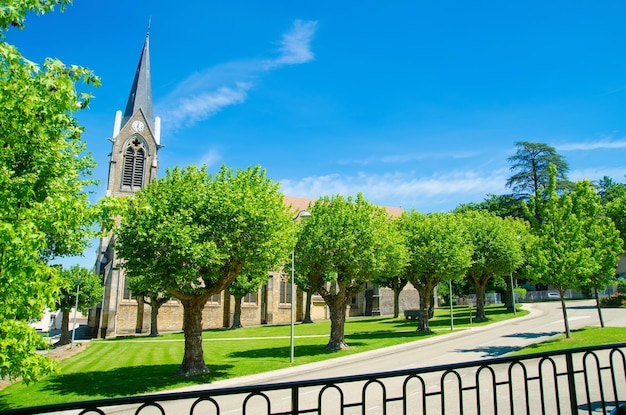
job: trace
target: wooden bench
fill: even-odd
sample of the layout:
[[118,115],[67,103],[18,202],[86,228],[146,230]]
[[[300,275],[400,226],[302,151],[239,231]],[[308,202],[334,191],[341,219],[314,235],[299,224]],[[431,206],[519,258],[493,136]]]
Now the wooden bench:
[[404,313],[405,319],[409,320],[413,320],[419,318],[421,313],[420,310],[416,309],[406,309],[408,310],[404,310]]

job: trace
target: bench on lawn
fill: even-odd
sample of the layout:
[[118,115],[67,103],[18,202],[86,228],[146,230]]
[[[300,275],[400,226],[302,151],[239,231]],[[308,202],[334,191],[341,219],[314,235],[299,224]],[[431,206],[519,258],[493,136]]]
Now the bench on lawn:
[[408,310],[404,310],[404,313],[405,319],[413,320],[419,318],[419,317],[421,313],[419,309],[406,309]]

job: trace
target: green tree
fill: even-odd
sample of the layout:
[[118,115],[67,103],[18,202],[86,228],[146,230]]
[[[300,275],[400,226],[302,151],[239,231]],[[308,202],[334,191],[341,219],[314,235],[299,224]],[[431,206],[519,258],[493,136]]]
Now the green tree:
[[22,28],[27,13],[42,14],[67,5],[69,1],[27,1],[6,0],[0,8],[0,121],[2,128],[0,142],[0,377],[14,379],[21,376],[28,383],[52,371],[54,365],[47,357],[36,354],[35,349],[45,347],[41,338],[27,323],[42,316],[46,304],[55,304],[59,287],[57,270],[48,264],[51,259],[61,256],[81,254],[86,246],[95,212],[89,204],[84,187],[94,182],[88,179],[93,163],[91,156],[85,152],[85,144],[81,138],[82,129],[74,116],[77,111],[87,106],[90,95],[77,90],[77,84],[98,85],[98,80],[89,70],[76,66],[67,66],[54,59],[46,59],[41,66],[26,59],[11,45],[5,41],[6,31],[11,27]]
[[118,229],[116,246],[128,278],[132,279],[144,275],[152,281],[154,287],[180,300],[184,308],[185,348],[183,360],[177,373],[182,376],[191,376],[209,372],[203,357],[202,340],[202,310],[210,297],[223,291],[241,274],[273,269],[287,258],[295,240],[288,210],[278,189],[278,184],[267,178],[264,171],[257,167],[234,171],[224,166],[214,175],[209,175],[206,168],[191,167],[168,170],[166,176],[148,185],[129,200]]
[[558,173],[557,178],[557,189],[572,187],[567,177],[567,173],[569,169],[568,164],[562,156],[558,154],[554,148],[546,144],[523,141],[515,142],[516,149],[516,153],[512,156],[508,158],[513,174],[507,181],[506,186],[512,189],[513,193],[519,199],[527,199],[531,196],[536,196],[541,187],[547,187],[549,179],[549,163],[554,164],[557,168]]
[[[605,176],[598,184],[598,192],[601,198],[601,201],[605,208],[606,215],[611,218],[617,230],[619,231],[621,239],[626,242],[626,184],[622,183],[617,183],[610,178]],[[626,249],[625,245],[622,250]]]
[[501,217],[510,217],[508,216],[523,218],[524,214],[521,201],[513,195],[509,194],[502,195],[488,194],[486,198],[481,202],[475,204],[474,202],[461,204],[454,209],[454,213],[463,213],[469,211],[487,211]]
[[388,259],[386,262],[390,268],[373,278],[372,282],[380,286],[392,289],[394,294],[394,312],[393,317],[396,318],[399,316],[399,298],[402,291],[407,284],[408,280],[404,272],[404,268],[398,268],[398,264],[408,263],[409,257],[409,250],[406,243],[406,238],[402,230],[402,217],[392,217],[390,226],[394,227],[397,229],[387,235],[388,238],[395,238],[395,240],[390,240],[388,244]]
[[525,207],[528,213],[536,211],[536,215],[529,215],[531,222],[531,232],[535,237],[529,245],[529,253],[527,259],[526,272],[530,279],[545,284],[551,284],[559,291],[563,314],[566,338],[571,338],[564,296],[566,289],[580,286],[580,280],[591,273],[592,264],[584,229],[586,222],[578,218],[574,208],[571,194],[567,192],[559,196],[556,189],[557,169],[552,163],[549,168],[550,172],[550,180],[547,188],[540,188],[536,197],[531,197],[529,206]]
[[[158,317],[160,309],[162,306],[173,298],[170,294],[163,290],[154,289],[156,288],[151,283],[151,279],[141,276],[137,276],[128,280],[129,288],[133,295],[137,299],[138,305],[138,310],[142,310],[145,304],[150,306],[150,337],[159,337],[158,324]],[[141,315],[138,311],[138,319],[141,319]]]
[[620,238],[620,234],[611,219],[605,214],[605,210],[601,203],[601,199],[589,181],[584,180],[578,182],[572,195],[573,211],[582,223],[582,230],[586,240],[585,248],[589,254],[588,273],[581,282],[581,286],[591,288],[594,294],[601,327],[604,327],[604,323],[598,295],[598,289],[602,289],[612,281],[619,257],[623,252],[623,242]]
[[414,211],[402,217],[402,229],[406,239],[406,245],[409,252],[409,264],[405,269],[405,276],[419,292],[420,302],[420,317],[417,331],[430,332],[429,321],[431,302],[434,288],[442,281],[449,281],[462,277],[470,266],[473,251],[473,247],[463,223],[458,214],[446,213],[436,213],[424,215]]
[[520,226],[518,220],[510,217],[504,219],[487,212],[467,212],[464,217],[473,249],[471,264],[466,277],[473,286],[476,293],[476,317],[478,321],[486,319],[484,307],[485,303],[485,289],[487,285],[494,277],[507,276],[521,265],[523,261],[523,253],[519,234]]
[[308,275],[314,288],[324,299],[330,311],[331,327],[330,338],[325,350],[338,350],[348,347],[344,338],[344,329],[347,307],[352,297],[360,291],[364,283],[392,269],[402,269],[405,265],[405,260],[399,260],[395,254],[398,248],[391,245],[400,243],[401,237],[384,209],[367,202],[360,193],[356,198],[339,196],[321,198],[311,208],[311,217],[302,222],[296,249],[298,256],[296,267],[299,274]]
[[267,269],[253,273],[240,273],[237,277],[229,286],[227,290],[234,297],[235,305],[233,317],[233,321],[231,327],[233,329],[243,327],[241,323],[242,300],[246,295],[257,293],[259,288],[268,280],[268,269]]
[[62,322],[60,338],[56,344],[57,346],[69,344],[71,340],[69,328],[69,322],[71,309],[76,306],[77,295],[78,293],[78,311],[85,313],[102,299],[103,290],[100,277],[85,268],[75,265],[68,269],[60,269],[60,285],[59,296],[57,301],[53,308],[62,310]]

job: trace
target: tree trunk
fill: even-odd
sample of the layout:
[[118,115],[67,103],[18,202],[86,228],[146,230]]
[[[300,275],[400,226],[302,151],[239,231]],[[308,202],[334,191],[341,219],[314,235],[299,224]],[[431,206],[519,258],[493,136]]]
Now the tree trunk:
[[202,311],[209,296],[203,295],[186,299],[180,301],[183,305],[184,309],[183,315],[185,344],[183,361],[176,373],[181,376],[188,377],[209,373],[210,371],[206,365],[203,357],[202,338]]
[[151,296],[150,299],[150,306],[151,310],[150,315],[150,337],[155,337],[159,336],[158,327],[158,315],[161,304],[157,299]]
[[432,290],[429,286],[424,287],[419,285],[418,291],[420,299],[420,313],[418,321],[418,325],[417,332],[431,332],[429,325],[430,305],[431,304]]
[[596,303],[596,307],[598,312],[599,319],[601,327],[603,328],[605,327],[603,319],[603,317],[599,301],[599,298],[598,294],[597,287],[595,284],[593,288],[594,292],[594,295]]
[[62,315],[62,319],[61,334],[59,340],[55,344],[55,346],[59,346],[66,345],[71,343],[71,338],[69,330],[69,322],[71,309],[61,309]]
[[347,306],[346,301],[334,300],[332,301],[327,301],[330,310],[331,328],[330,341],[324,349],[328,351],[334,351],[348,348],[348,346],[345,342],[344,337],[344,331],[346,316],[346,310]]
[[304,317],[302,321],[302,324],[310,324],[314,322],[311,317],[311,309],[312,301],[313,289],[311,288],[306,292],[307,294],[305,309],[305,312]]
[[243,327],[241,323],[242,300],[242,296],[234,296],[235,303],[234,308],[233,320],[232,322],[231,329],[234,329]]
[[505,278],[507,287],[506,294],[505,304],[507,313],[508,312],[513,312],[513,304],[514,288],[510,276],[509,278]]
[[145,300],[144,296],[137,296],[136,298],[137,304],[137,308],[136,325],[135,332],[138,334],[142,333],[143,329],[143,324],[144,310]]
[[394,309],[393,318],[398,318],[399,316],[399,297],[403,287],[400,287],[399,284],[394,284],[393,290],[394,292]]
[[566,338],[569,339],[571,338],[569,323],[567,315],[567,311],[564,300],[564,293],[563,291],[559,289],[560,299],[562,307],[562,310],[564,321]]
[[485,296],[486,282],[475,284],[476,296],[476,321],[486,321],[485,304]]

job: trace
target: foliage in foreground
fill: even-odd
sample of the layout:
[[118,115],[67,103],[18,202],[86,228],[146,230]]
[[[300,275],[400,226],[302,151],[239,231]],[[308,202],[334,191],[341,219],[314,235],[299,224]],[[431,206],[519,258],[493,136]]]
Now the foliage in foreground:
[[48,263],[56,257],[81,254],[87,245],[95,215],[84,187],[93,183],[88,177],[94,164],[81,138],[82,130],[74,114],[88,105],[90,96],[77,90],[77,85],[96,85],[100,82],[89,70],[76,66],[67,66],[55,59],[46,59],[42,66],[25,59],[15,47],[5,41],[6,32],[12,27],[22,28],[27,15],[46,13],[71,2],[63,0],[37,1],[4,0],[0,9],[0,123],[2,132],[0,136],[0,378],[22,378],[26,381],[35,380],[53,370],[53,362],[33,352],[39,348],[45,347],[40,336],[28,324],[29,320],[38,319],[43,315],[44,307],[55,303],[59,289],[57,270]]

